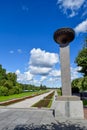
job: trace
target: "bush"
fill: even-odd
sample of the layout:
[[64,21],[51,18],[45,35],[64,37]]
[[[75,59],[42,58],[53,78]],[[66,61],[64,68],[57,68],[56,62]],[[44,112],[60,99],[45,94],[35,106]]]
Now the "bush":
[[8,89],[12,89],[13,85],[13,82],[9,80],[5,80],[7,81],[4,83],[4,86],[8,88]]
[[3,86],[0,86],[0,96],[8,96],[8,88]]
[[23,92],[22,88],[21,88],[18,86],[14,86],[15,94],[18,94]]
[[15,94],[15,89],[10,89],[8,93],[8,95],[12,95]]

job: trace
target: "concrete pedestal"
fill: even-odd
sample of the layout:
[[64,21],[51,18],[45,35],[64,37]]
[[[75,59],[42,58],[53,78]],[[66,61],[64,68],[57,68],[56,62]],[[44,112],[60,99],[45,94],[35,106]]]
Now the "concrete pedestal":
[[77,119],[84,119],[83,105],[82,101],[78,98],[80,97],[73,96],[69,97],[61,97],[63,96],[60,97],[56,100],[55,101],[52,107],[55,111],[55,117],[58,121],[59,118],[63,118],[62,119],[64,118]]

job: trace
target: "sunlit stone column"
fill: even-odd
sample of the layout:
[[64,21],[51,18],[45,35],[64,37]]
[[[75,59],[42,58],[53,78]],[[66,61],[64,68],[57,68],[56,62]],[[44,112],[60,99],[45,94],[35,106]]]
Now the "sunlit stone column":
[[70,57],[69,50],[69,43],[73,40],[75,36],[75,32],[70,28],[60,28],[62,29],[58,29],[54,34],[54,39],[58,44],[59,42],[60,50],[60,55],[61,69],[61,74],[62,88],[62,96],[71,96],[71,83],[70,68],[70,59],[69,55]]

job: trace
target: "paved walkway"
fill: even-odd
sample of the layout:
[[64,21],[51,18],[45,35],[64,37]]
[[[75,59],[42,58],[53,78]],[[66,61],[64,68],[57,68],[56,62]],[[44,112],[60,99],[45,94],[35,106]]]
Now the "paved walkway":
[[37,96],[36,96],[32,98],[30,98],[20,102],[12,104],[7,106],[7,108],[29,108],[30,107],[37,102],[42,99],[46,96],[53,92],[54,91],[50,91],[50,92]]
[[62,119],[55,120],[55,118],[52,113],[52,110],[48,109],[47,110],[45,109],[36,109],[32,108],[31,110],[31,108],[25,109],[21,108],[23,109],[15,108],[17,109],[11,108],[0,108],[0,130],[87,130],[87,120],[72,120],[66,119],[68,120]]

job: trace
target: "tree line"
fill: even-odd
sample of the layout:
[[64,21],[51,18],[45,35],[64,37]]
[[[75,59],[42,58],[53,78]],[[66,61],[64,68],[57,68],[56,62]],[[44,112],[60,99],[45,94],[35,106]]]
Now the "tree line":
[[25,84],[19,83],[17,81],[17,75],[16,74],[11,72],[7,73],[6,74],[6,69],[3,68],[1,64],[0,67],[0,96],[6,96],[10,95],[17,94],[24,92],[31,91],[37,91],[46,89],[46,86],[40,85],[39,87],[34,85],[29,84]]
[[76,63],[79,68],[80,66],[80,70],[77,72],[80,72],[83,76],[84,77],[78,78],[73,80],[71,84],[72,86],[72,90],[73,92],[77,92],[87,90],[87,39],[86,37],[85,42],[82,49],[80,50],[75,60],[75,64]]

